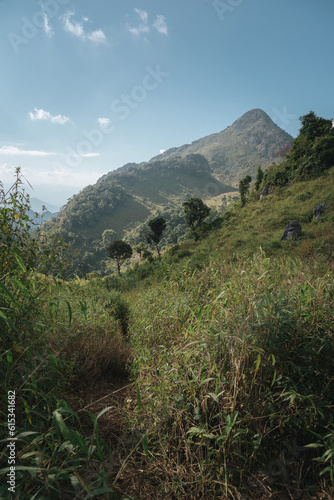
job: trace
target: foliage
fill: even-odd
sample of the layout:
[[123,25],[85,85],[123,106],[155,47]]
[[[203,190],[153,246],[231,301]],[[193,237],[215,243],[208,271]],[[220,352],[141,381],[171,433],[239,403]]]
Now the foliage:
[[192,232],[197,236],[196,230],[202,225],[204,220],[209,216],[211,209],[199,198],[190,198],[189,200],[183,203],[184,215],[186,221]]
[[104,306],[108,309],[109,314],[115,318],[119,322],[122,334],[126,336],[128,332],[130,315],[130,308],[128,303],[121,293],[117,292],[113,292],[110,296]]
[[254,184],[256,191],[259,191],[260,186],[263,180],[264,174],[263,169],[262,171],[261,166],[259,166],[257,172],[255,184]]
[[[1,188],[0,215],[1,219],[0,234],[1,256],[2,260],[0,290],[0,321],[2,348],[0,363],[2,394],[0,401],[0,412],[3,432],[1,436],[3,467],[0,471],[1,480],[0,493],[1,498],[19,498],[23,500],[34,498],[45,498],[56,499],[68,496],[72,498],[93,497],[104,494],[106,498],[116,498],[104,465],[104,456],[110,456],[110,450],[98,434],[98,416],[90,415],[94,431],[90,434],[81,432],[81,416],[74,412],[63,399],[67,379],[79,368],[74,339],[82,325],[89,321],[90,311],[86,300],[66,296],[69,292],[73,293],[77,285],[68,286],[62,279],[42,274],[46,267],[46,262],[50,262],[50,272],[54,267],[59,267],[58,259],[62,256],[62,247],[37,239],[38,233],[33,235],[28,231],[34,222],[28,218],[29,200],[22,189],[19,170],[16,180],[8,193]],[[9,458],[8,442],[13,442],[15,435],[15,449],[10,457],[15,456],[15,493],[9,493],[8,475],[13,462]],[[90,334],[90,348],[85,356],[85,363],[98,352],[95,348],[100,340],[96,333],[95,338]],[[109,333],[109,342],[103,346],[104,355],[109,359],[113,349]],[[119,340],[116,358],[120,360],[121,344]],[[74,333],[67,335],[72,324]],[[99,472],[93,470],[99,462]]]
[[147,241],[151,244],[154,243],[156,247],[156,249],[158,253],[159,260],[161,260],[160,250],[159,245],[163,233],[167,226],[166,221],[163,217],[156,217],[148,222],[148,226],[150,229],[150,231],[147,237]]
[[251,176],[248,175],[243,179],[239,181],[239,189],[241,204],[242,208],[246,203],[247,199],[247,195],[249,191],[250,184],[252,179]]
[[264,179],[265,186],[283,186],[294,180],[299,181],[319,176],[329,169],[334,165],[334,130],[332,126],[332,121],[316,116],[314,112],[310,111],[307,115],[302,116],[300,119],[302,125],[298,136],[294,141],[292,146],[285,158],[285,162],[277,166],[273,165],[265,172]]
[[113,260],[115,260],[117,265],[118,274],[122,273],[121,272],[121,265],[127,260],[131,258],[133,252],[131,246],[127,243],[122,240],[117,240],[115,241],[109,245],[108,250],[109,257]]

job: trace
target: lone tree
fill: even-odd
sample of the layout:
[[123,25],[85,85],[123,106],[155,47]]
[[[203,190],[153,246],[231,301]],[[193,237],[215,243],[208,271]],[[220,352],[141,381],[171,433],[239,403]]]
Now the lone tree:
[[120,270],[123,263],[132,256],[133,251],[130,245],[122,240],[117,240],[113,242],[108,246],[108,252],[109,256],[111,259],[116,261],[118,273],[119,275],[121,274]]
[[161,260],[160,250],[159,246],[160,240],[161,240],[163,231],[165,230],[167,225],[166,220],[162,217],[160,216],[153,219],[148,222],[148,225],[150,229],[150,233],[148,234],[147,239],[148,243],[150,244],[154,243],[156,247],[158,254],[159,260]]
[[249,191],[250,184],[252,179],[249,175],[244,178],[245,179],[240,180],[239,185],[239,190],[241,202],[242,207],[245,206],[247,199],[247,195]]
[[198,227],[202,224],[204,220],[209,214],[211,210],[200,198],[190,198],[189,200],[183,203],[183,207],[185,215],[185,220],[188,225],[195,235],[196,237],[196,231]]

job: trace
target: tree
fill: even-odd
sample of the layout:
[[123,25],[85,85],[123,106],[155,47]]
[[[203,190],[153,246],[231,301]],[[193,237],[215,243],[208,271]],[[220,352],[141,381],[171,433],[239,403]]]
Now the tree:
[[142,255],[145,250],[145,244],[142,242],[141,242],[135,246],[134,247],[135,253],[136,251],[139,255],[141,259],[142,257]]
[[121,266],[125,261],[131,257],[133,252],[131,246],[127,243],[122,240],[117,240],[115,241],[109,245],[108,250],[109,256],[111,259],[116,261],[118,273],[119,275],[121,274],[120,270]]
[[112,242],[113,236],[115,235],[115,231],[111,229],[107,229],[103,232],[102,236],[102,240],[100,245],[102,249],[105,249],[109,247]]
[[189,200],[183,203],[184,215],[186,222],[192,231],[195,233],[197,228],[202,224],[204,220],[210,213],[211,209],[199,198],[190,198]]
[[245,179],[240,180],[239,185],[239,190],[242,208],[246,203],[247,199],[247,195],[249,191],[250,184],[252,179],[249,175],[244,178]]
[[161,260],[160,250],[159,246],[160,240],[161,240],[163,231],[165,230],[167,225],[166,220],[162,217],[160,216],[153,219],[148,222],[148,225],[150,229],[150,233],[148,234],[147,239],[148,243],[150,244],[154,243],[156,247],[158,254],[159,260]]
[[263,170],[262,169],[260,165],[257,170],[257,174],[255,183],[255,187],[256,191],[259,191],[260,186],[263,180],[264,174]]

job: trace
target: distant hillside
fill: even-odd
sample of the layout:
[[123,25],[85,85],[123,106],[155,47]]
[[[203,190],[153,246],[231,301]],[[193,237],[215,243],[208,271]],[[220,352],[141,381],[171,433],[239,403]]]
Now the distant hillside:
[[194,153],[203,155],[208,161],[216,177],[229,184],[234,184],[247,175],[255,176],[258,165],[265,169],[274,161],[278,164],[282,159],[277,155],[286,146],[291,146],[294,138],[277,126],[265,112],[260,109],[255,109],[246,113],[223,131],[205,137],[177,148],[172,148],[150,160],[153,161],[170,159],[176,156],[184,157]]
[[196,196],[204,199],[234,190],[229,186],[223,184],[212,176],[212,172],[209,163],[202,155],[196,154],[190,154],[182,158],[177,156],[170,158],[164,159],[138,164],[128,164],[114,172],[111,172],[97,182],[103,182],[107,180],[114,180],[130,194],[137,197],[148,200],[155,205],[160,206],[165,206],[168,204],[178,204],[192,196]]
[[113,239],[121,239],[139,223],[143,222],[159,209],[179,207],[182,202],[193,196],[205,199],[237,190],[222,183],[212,176],[210,167],[206,159],[200,155],[189,155],[184,158],[176,158],[130,166],[103,176],[95,185],[87,187],[73,197],[55,219],[45,225],[45,230],[52,233],[56,233],[70,242],[75,242],[75,246],[81,251],[81,260],[86,262],[81,265],[82,272],[86,272],[92,269],[100,268],[101,262],[107,259],[106,245],[103,236],[104,230],[113,230]]
[[45,206],[48,212],[54,215],[56,213],[59,211],[59,206],[53,205],[51,203],[47,202],[35,197],[30,197],[30,202],[31,208],[34,212],[41,213],[43,208],[43,206]]

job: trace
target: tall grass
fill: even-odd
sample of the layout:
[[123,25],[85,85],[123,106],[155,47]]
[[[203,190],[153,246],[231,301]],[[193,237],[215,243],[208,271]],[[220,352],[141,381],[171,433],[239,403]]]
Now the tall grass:
[[[267,258],[263,253],[250,260],[233,264],[212,262],[202,271],[189,271],[187,267],[176,268],[163,283],[156,284],[149,292],[136,297],[132,335],[136,356],[134,368],[140,386],[141,406],[139,421],[147,430],[151,460],[146,466],[152,474],[158,474],[167,495],[178,495],[184,498],[213,498],[223,492],[228,496],[244,489],[265,494],[268,488],[289,482],[296,489],[308,488],[311,492],[319,473],[329,484],[333,477],[333,453],[331,437],[333,432],[334,356],[332,303],[334,290],[333,276],[329,271],[320,277],[304,270],[303,262],[296,258],[285,262]],[[323,455],[315,454],[318,446]]]

